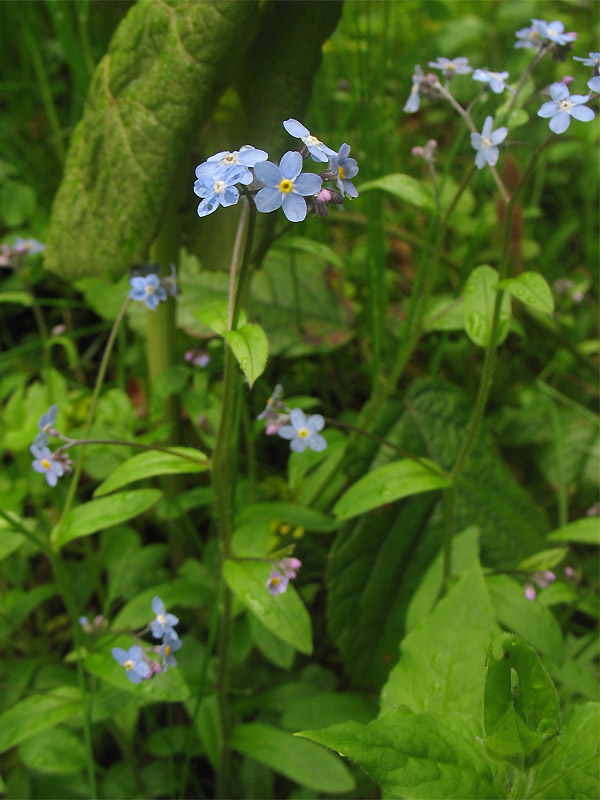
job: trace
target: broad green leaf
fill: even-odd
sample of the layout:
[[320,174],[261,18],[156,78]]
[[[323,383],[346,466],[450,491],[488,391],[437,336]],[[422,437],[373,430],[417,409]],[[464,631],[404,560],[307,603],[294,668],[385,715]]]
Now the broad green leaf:
[[58,723],[81,714],[81,691],[73,687],[64,686],[40,694],[30,696],[18,702],[0,716],[0,753],[5,751],[40,732],[55,727]]
[[147,489],[122,492],[108,497],[92,500],[77,507],[68,513],[62,526],[58,526],[53,530],[51,538],[55,546],[59,548],[75,538],[83,537],[133,518],[147,510],[158,500],[162,493],[156,489]]
[[552,314],[554,310],[554,301],[551,290],[546,280],[540,273],[534,272],[524,272],[516,277],[507,279],[497,284],[497,290],[506,290],[512,295],[525,304],[537,310],[548,314]]
[[307,654],[312,653],[312,636],[310,616],[290,582],[285,593],[272,596],[266,586],[271,570],[270,565],[259,562],[226,560],[222,573],[228,585],[239,600],[270,630],[280,638],[300,651]]
[[337,757],[310,742],[295,737],[290,733],[266,724],[255,722],[237,725],[233,731],[230,742],[233,749],[264,764],[293,781],[317,792],[337,793],[350,792],[354,787],[354,780],[347,768]]
[[55,727],[53,729],[41,732],[23,742],[18,749],[19,759],[26,767],[46,774],[63,775],[76,773],[83,769],[87,763],[85,747],[80,739],[73,733],[63,728]]
[[0,190],[0,213],[5,227],[12,228],[17,228],[23,225],[31,218],[35,211],[37,203],[37,197],[33,188],[21,182],[11,180],[7,180],[2,183]]
[[464,712],[476,717],[480,714],[485,676],[485,653],[493,636],[498,632],[492,605],[479,564],[475,563],[469,571],[418,625],[402,641],[399,661],[392,670],[381,694],[381,713],[406,705],[412,712]]
[[573,707],[565,725],[564,732],[552,757],[537,768],[534,774],[534,782],[529,797],[550,800],[558,798],[587,798],[595,800],[600,796],[599,768],[600,762],[600,705],[596,702],[588,702]]
[[247,522],[263,522],[267,523],[279,521],[287,523],[293,526],[300,526],[311,532],[329,532],[337,527],[336,521],[329,516],[306,506],[294,503],[276,501],[268,503],[260,503],[245,505],[237,512],[236,523],[240,526]]
[[571,523],[553,532],[547,537],[549,541],[568,542],[591,545],[600,545],[600,519],[597,517],[586,517]]
[[555,748],[561,725],[557,694],[552,682],[533,649],[515,634],[505,633],[497,636],[489,647],[487,658],[487,672],[484,696],[484,723],[486,735],[485,745],[488,753],[497,760],[506,760],[521,769],[527,768],[547,758]]
[[264,625],[260,621],[254,614],[249,614],[249,620],[253,643],[266,659],[282,669],[290,669],[294,661],[295,655],[295,649],[273,633]]
[[193,448],[179,447],[171,449],[175,452],[169,453],[158,451],[147,451],[137,454],[121,464],[116,469],[94,492],[94,497],[100,497],[135,481],[154,476],[168,474],[195,473],[208,469],[207,456],[201,451]]
[[[203,324],[219,335],[224,336],[229,329],[228,322],[228,302],[224,300],[210,302],[195,311],[194,316]],[[238,323],[238,329],[247,323],[247,318],[246,314],[242,309]]]
[[439,330],[443,331],[452,330],[463,330],[465,326],[463,301],[461,297],[455,297],[450,294],[439,294],[431,297],[426,310],[424,325],[424,329],[427,331]]
[[549,570],[557,565],[564,559],[568,552],[568,548],[555,548],[542,551],[521,561],[517,568],[520,571],[528,573],[539,571]]
[[286,236],[282,243],[278,245],[280,249],[288,249],[297,250],[308,253],[309,255],[317,257],[336,266],[341,269],[344,269],[345,265],[343,260],[337,252],[330,246],[311,239],[298,236]]
[[335,505],[333,510],[338,520],[348,519],[385,504],[393,502],[402,498],[420,493],[450,487],[451,481],[433,461],[422,458],[420,462],[410,459],[404,459],[386,465],[373,470],[359,480],[345,492]]
[[226,331],[224,335],[246,377],[251,388],[255,380],[261,375],[265,368],[268,355],[268,342],[265,334],[261,327],[255,324],[248,323],[235,330]]
[[[418,588],[412,597],[406,615],[406,632],[412,630],[431,610],[439,598],[443,582],[444,560],[444,552],[440,551],[421,580]],[[470,568],[474,562],[479,561],[479,543],[480,531],[478,527],[472,526],[452,538],[452,574],[460,576]]]
[[435,208],[435,202],[433,194],[430,188],[426,185],[409,175],[400,173],[387,175],[360,185],[361,192],[370,191],[375,189],[379,189],[387,192],[420,208],[431,210]]
[[0,304],[7,303],[11,303],[30,307],[33,303],[32,297],[27,292],[15,290],[15,291],[0,292]]
[[[474,269],[467,280],[463,292],[463,300],[465,329],[470,339],[476,344],[482,347],[487,347],[490,339],[494,308],[497,295],[498,275],[497,271],[488,265],[483,265]],[[496,344],[501,344],[509,333],[511,313],[511,305],[509,293],[504,293],[501,303],[499,323],[497,334]]]
[[498,621],[502,626],[524,638],[531,646],[560,663],[564,656],[564,643],[561,628],[556,618],[548,608],[536,599],[531,601],[525,597],[523,586],[507,575],[491,575],[486,579]]
[[395,711],[366,725],[350,722],[334,725],[324,729],[303,731],[299,735],[321,744],[358,763],[369,776],[380,783],[387,798],[421,798],[466,800],[504,797],[494,783],[494,775],[481,743],[481,729],[475,719],[467,715],[451,714],[430,714],[414,715],[401,711]]
[[320,691],[313,694],[309,694],[302,698],[301,702],[287,704],[282,719],[282,726],[293,731],[311,728],[319,728],[342,722],[353,721],[366,724],[376,717],[378,711],[376,702],[372,697],[362,694],[347,692]]
[[155,239],[179,166],[198,135],[198,128],[210,117],[219,97],[232,78],[246,47],[250,46],[258,18],[256,3],[171,1],[134,4],[116,30],[108,50],[94,72],[84,113],[73,135],[65,166],[65,175],[56,196],[46,242],[45,266],[63,276],[123,274],[132,264],[145,262],[150,244]]
[[5,520],[1,519],[0,522],[0,561],[10,555],[21,547],[25,543],[26,539],[24,535],[15,531],[7,530]]

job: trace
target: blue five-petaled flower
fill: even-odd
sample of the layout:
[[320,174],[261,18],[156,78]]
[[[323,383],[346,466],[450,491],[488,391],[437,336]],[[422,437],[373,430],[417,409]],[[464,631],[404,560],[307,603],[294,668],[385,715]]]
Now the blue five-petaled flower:
[[151,622],[151,629],[153,637],[158,639],[168,636],[178,637],[173,628],[174,626],[178,624],[179,620],[175,615],[166,612],[164,603],[160,597],[155,596],[152,601],[152,609],[156,615],[156,619]]
[[330,148],[318,139],[317,137],[313,136],[307,128],[297,120],[291,118],[283,122],[284,129],[292,136],[301,139],[314,161],[319,162],[327,162],[330,156],[334,155],[335,151]]
[[288,151],[283,156],[278,166],[269,161],[264,161],[257,164],[254,169],[256,178],[266,186],[257,193],[255,200],[256,207],[259,212],[268,213],[281,207],[287,219],[291,222],[299,222],[305,220],[307,213],[307,206],[304,197],[317,194],[323,184],[320,176],[311,173],[301,174],[303,162],[301,154],[296,151]]
[[551,85],[550,92],[552,100],[544,103],[538,111],[538,116],[545,118],[550,118],[549,126],[553,133],[560,134],[568,129],[572,117],[580,121],[591,121],[595,115],[594,111],[583,104],[588,100],[588,96],[576,95],[571,96],[567,87],[564,83],[557,82]]
[[160,648],[160,653],[163,665],[165,671],[167,671],[169,666],[177,667],[177,662],[172,653],[176,651],[182,646],[182,642],[173,631],[166,633],[162,644]]
[[150,668],[144,660],[144,654],[142,648],[138,646],[133,646],[127,651],[119,647],[112,648],[111,652],[114,659],[120,664],[125,667],[127,677],[133,684],[138,684],[145,678],[149,677],[152,674]]
[[49,440],[49,434],[55,423],[58,409],[56,404],[52,404],[47,413],[41,415],[38,421],[38,426],[39,432],[33,443],[34,447],[39,448],[48,444]]
[[44,446],[40,448],[34,444],[30,447],[30,451],[35,458],[32,464],[33,469],[38,473],[45,474],[47,483],[52,487],[56,485],[58,478],[63,476],[64,470],[62,463],[54,459],[52,453],[48,447]]
[[303,452],[307,446],[314,451],[319,452],[323,451],[327,446],[327,442],[318,432],[323,429],[325,422],[323,416],[318,414],[312,415],[307,419],[304,413],[300,409],[296,408],[291,411],[290,416],[291,425],[284,425],[278,429],[277,434],[281,437],[290,441],[290,449],[295,452]]
[[155,310],[160,302],[167,299],[167,294],[164,288],[161,288],[158,276],[153,272],[144,277],[138,276],[130,278],[131,289],[129,293],[130,298],[137,301],[144,301],[149,309]]
[[419,110],[420,102],[420,86],[424,76],[424,74],[420,65],[415,65],[415,71],[412,77],[412,83],[411,92],[404,106],[403,110],[408,113],[414,113]]
[[473,147],[477,151],[475,162],[477,168],[482,169],[487,162],[491,166],[495,166],[498,160],[499,154],[498,145],[506,138],[508,131],[506,127],[500,127],[496,131],[492,131],[493,123],[493,116],[487,116],[481,134],[475,132],[471,134],[471,143]]
[[338,153],[332,156],[329,163],[330,168],[334,174],[339,189],[341,193],[353,198],[358,197],[358,191],[349,179],[355,177],[359,170],[356,160],[348,157],[351,147],[345,142],[340,148]]
[[496,72],[486,69],[477,69],[473,72],[472,79],[488,84],[491,91],[497,94],[501,93],[506,89],[514,92],[515,90],[506,84],[509,74],[507,71],[500,72]]
[[210,157],[196,168],[195,172],[197,179],[208,178],[219,179],[232,168],[245,168],[239,170],[239,176],[235,182],[248,185],[252,182],[253,176],[249,168],[254,167],[256,163],[267,159],[268,155],[265,151],[255,148],[251,145],[243,145],[238,151],[222,151]]

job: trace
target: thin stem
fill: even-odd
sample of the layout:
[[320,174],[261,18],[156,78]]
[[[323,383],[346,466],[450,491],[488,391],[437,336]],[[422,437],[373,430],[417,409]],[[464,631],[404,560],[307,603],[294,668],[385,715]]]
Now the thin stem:
[[[104,379],[113,345],[120,325],[124,317],[131,300],[128,296],[116,318],[107,341],[97,376],[89,411],[82,438],[87,438],[92,422],[100,392]],[[83,460],[85,451],[84,447],[80,453],[69,487],[67,496],[59,524],[59,528],[63,524],[67,514],[71,507],[83,467]]]
[[555,44],[552,42],[545,47],[541,49],[529,63],[522,74],[512,98],[507,108],[508,114],[514,108],[518,97],[524,85],[527,78],[533,69],[546,54]]
[[249,283],[251,271],[251,258],[253,242],[256,225],[256,218],[257,212],[254,200],[251,195],[247,195],[249,209],[248,228],[245,245],[242,265],[240,271],[239,280],[233,308],[232,323],[233,330],[237,327],[240,313],[245,304]]
[[243,203],[235,239],[231,262],[229,280],[228,305],[228,310],[227,329],[231,331],[233,324],[234,300],[236,283],[237,267],[242,240],[248,217],[249,205],[252,201],[248,198],[245,204]]
[[12,528],[17,530],[48,555],[51,555],[52,549],[48,543],[42,539],[39,538],[25,527],[18,519],[14,519],[10,514],[0,509],[0,517],[7,521]]
[[109,445],[124,446],[147,451],[153,450],[177,456],[195,463],[199,463],[206,464],[206,459],[198,458],[186,453],[179,452],[175,449],[167,446],[163,446],[155,444],[149,445],[133,441],[123,440],[101,439],[85,439],[79,440],[71,439],[54,451],[54,456],[71,448],[78,445],[84,446],[92,444]]

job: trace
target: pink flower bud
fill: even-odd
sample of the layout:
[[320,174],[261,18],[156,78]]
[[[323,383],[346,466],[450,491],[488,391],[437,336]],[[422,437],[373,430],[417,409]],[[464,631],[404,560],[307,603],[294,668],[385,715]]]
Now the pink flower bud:
[[559,82],[561,82],[565,85],[568,86],[573,82],[574,78],[573,76],[565,76],[561,78]]
[[536,598],[536,591],[532,584],[526,582],[524,589],[524,593],[527,600],[532,601]]

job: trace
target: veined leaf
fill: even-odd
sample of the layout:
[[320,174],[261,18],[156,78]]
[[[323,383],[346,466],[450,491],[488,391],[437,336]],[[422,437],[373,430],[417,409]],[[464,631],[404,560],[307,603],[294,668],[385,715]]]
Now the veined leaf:
[[60,722],[75,716],[81,713],[81,693],[78,688],[67,686],[63,686],[38,695],[33,695],[18,702],[0,716],[0,753],[1,753],[42,731],[52,728]]
[[114,471],[94,492],[94,497],[100,497],[137,480],[159,475],[168,474],[194,473],[203,471],[208,468],[206,454],[194,448],[181,447],[172,448],[173,452],[169,453],[158,451],[147,451],[137,454],[121,464]]
[[[193,315],[202,323],[219,335],[224,337],[228,329],[228,302],[225,300],[221,301],[214,301],[206,304],[195,311]],[[238,329],[247,323],[247,314],[242,309],[238,322]]]
[[54,727],[53,729],[40,732],[34,736],[23,741],[18,749],[19,758],[26,767],[43,773],[57,775],[66,775],[80,772],[87,764],[85,748],[80,738],[70,731],[59,727]]
[[[497,295],[498,277],[498,272],[487,264],[474,268],[467,281],[463,291],[463,301],[465,329],[470,339],[476,344],[482,347],[486,347],[490,339],[494,308]],[[508,334],[510,326],[511,312],[510,294],[505,293],[501,302],[500,314],[496,344],[501,344]]]
[[247,323],[238,329],[226,331],[224,335],[251,387],[256,379],[261,375],[265,368],[268,355],[268,342],[265,334],[261,327],[255,324]]
[[549,541],[556,541],[573,542],[581,544],[596,545],[600,545],[600,522],[597,517],[586,517],[571,523],[555,531],[548,536]]
[[507,279],[497,284],[497,289],[502,290],[506,290],[512,295],[525,304],[537,310],[548,314],[552,314],[554,310],[554,301],[551,290],[546,280],[541,274],[534,272],[524,272],[514,278]]

